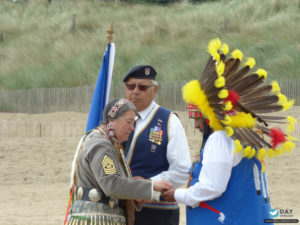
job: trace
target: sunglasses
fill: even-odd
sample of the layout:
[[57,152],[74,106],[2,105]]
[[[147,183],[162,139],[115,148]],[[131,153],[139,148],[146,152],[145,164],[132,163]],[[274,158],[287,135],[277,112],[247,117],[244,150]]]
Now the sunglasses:
[[125,83],[125,85],[127,89],[132,91],[133,90],[134,90],[137,86],[138,90],[143,91],[145,91],[149,88],[154,86],[156,85],[141,85],[131,84]]

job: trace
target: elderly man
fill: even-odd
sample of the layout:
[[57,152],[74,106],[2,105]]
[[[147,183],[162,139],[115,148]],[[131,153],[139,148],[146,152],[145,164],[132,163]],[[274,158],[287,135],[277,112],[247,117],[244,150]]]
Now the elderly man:
[[[126,75],[123,80],[125,84],[125,97],[135,105],[139,115],[136,124],[132,139],[127,142],[125,147],[126,157],[132,171],[132,175],[141,177],[155,181],[160,180],[165,180],[170,181],[176,188],[187,183],[189,177],[188,172],[191,162],[189,150],[186,135],[181,123],[176,114],[170,110],[160,106],[154,101],[158,88],[157,83],[155,80],[156,72],[152,66],[146,65],[140,65],[131,69]],[[142,211],[136,212],[135,225],[145,225],[149,224],[164,225],[179,225],[179,208],[177,202],[167,202],[162,198],[160,202],[152,203],[143,205]]]

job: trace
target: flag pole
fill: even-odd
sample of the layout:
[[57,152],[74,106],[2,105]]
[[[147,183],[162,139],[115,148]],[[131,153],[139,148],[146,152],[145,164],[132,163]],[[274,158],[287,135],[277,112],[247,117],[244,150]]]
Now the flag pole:
[[108,29],[107,30],[107,35],[108,43],[110,44],[113,38],[113,34],[114,32],[113,28],[113,24],[112,21]]
[[[67,223],[69,214],[72,206],[72,200],[74,199],[74,195],[76,182],[76,177],[77,161],[80,151],[82,147],[83,140],[85,136],[85,134],[80,140],[77,147],[73,160],[71,170],[71,176],[70,189],[69,196],[66,213],[65,219],[63,225],[64,225]],[[107,35],[108,45],[113,45],[113,54],[109,55],[109,60],[114,61],[114,54],[115,48],[113,43],[111,43],[111,42],[113,38],[113,32],[114,34],[113,26],[112,21],[108,29],[107,30]],[[112,74],[113,67],[113,63],[107,67],[110,74]],[[110,88],[111,78],[112,77],[109,77],[107,82],[108,83]],[[107,91],[107,95],[110,95],[109,94],[109,88]],[[108,100],[108,96],[104,97]]]
[[112,41],[114,32],[112,22],[107,30],[107,41],[108,41],[106,50],[102,59],[102,63],[96,84],[90,108],[86,132],[88,132],[98,126],[102,119],[102,112],[105,106],[109,100],[110,88],[112,77],[113,65],[115,53],[115,46]]
[[105,102],[108,103],[110,94],[110,89],[112,77],[113,66],[114,62],[115,50],[115,46],[113,42],[112,44],[113,35],[114,31],[113,26],[113,22],[111,22],[109,28],[107,30],[107,35],[108,45],[110,45],[110,49],[111,53],[109,59],[110,62],[108,66],[108,74],[110,74],[107,79],[107,86],[108,88],[106,90],[106,98]]

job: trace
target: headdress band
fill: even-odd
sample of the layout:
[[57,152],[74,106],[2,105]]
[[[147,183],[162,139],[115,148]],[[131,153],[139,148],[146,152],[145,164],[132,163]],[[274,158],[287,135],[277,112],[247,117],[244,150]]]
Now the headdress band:
[[203,118],[203,116],[199,109],[198,109],[197,105],[189,104],[187,106],[188,112],[188,116],[191,118]]
[[108,113],[108,115],[112,118],[114,118],[116,114],[120,109],[123,106],[127,103],[128,103],[128,100],[124,99],[121,99],[117,101],[112,107]]

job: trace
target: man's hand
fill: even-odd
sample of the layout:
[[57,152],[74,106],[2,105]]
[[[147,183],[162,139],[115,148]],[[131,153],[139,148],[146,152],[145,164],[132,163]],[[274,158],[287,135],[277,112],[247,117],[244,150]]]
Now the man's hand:
[[163,181],[157,181],[153,182],[153,189],[156,191],[160,192],[167,191],[173,188],[173,184],[167,181],[161,180]]
[[173,189],[166,191],[162,192],[162,196],[169,202],[174,202],[176,201],[174,197],[175,189]]

